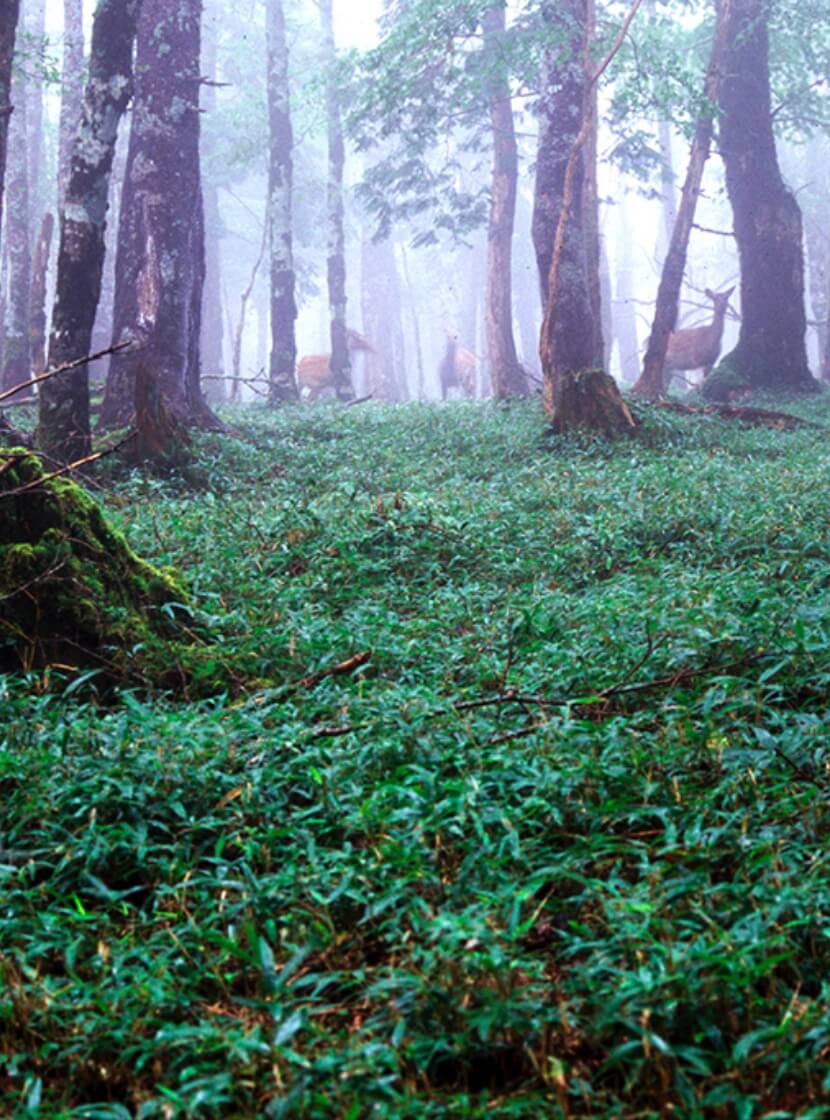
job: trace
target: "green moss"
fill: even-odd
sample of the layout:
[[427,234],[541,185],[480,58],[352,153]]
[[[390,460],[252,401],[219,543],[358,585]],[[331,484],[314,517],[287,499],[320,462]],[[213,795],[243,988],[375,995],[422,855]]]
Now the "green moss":
[[705,400],[721,403],[728,402],[732,393],[747,391],[752,388],[751,383],[725,358],[715,368],[705,380],[701,388],[701,394]]
[[169,688],[197,680],[207,691],[228,685],[228,673],[194,633],[186,590],[175,576],[140,559],[107,520],[100,506],[79,486],[66,478],[46,480],[38,457],[21,449],[0,450],[0,601],[0,671],[40,669],[49,666],[70,670],[93,667],[118,681],[133,680]]

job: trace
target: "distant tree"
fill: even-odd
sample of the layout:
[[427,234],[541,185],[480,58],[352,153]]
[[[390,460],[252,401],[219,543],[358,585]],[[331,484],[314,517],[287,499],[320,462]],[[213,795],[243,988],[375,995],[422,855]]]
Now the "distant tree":
[[817,388],[807,362],[802,219],[798,201],[783,181],[777,158],[771,102],[768,29],[770,6],[767,0],[731,0],[726,23],[727,49],[720,93],[720,146],[726,169],[727,188],[734,215],[734,225],[741,266],[741,323],[739,339],[734,350],[722,360],[723,369],[732,371],[739,382],[754,389],[803,392]]
[[328,219],[328,250],[327,275],[330,316],[331,348],[330,366],[338,399],[349,400],[354,396],[351,377],[351,358],[348,343],[343,182],[345,159],[345,150],[336,67],[337,60],[334,33],[332,0],[319,0],[326,76],[326,111],[328,130],[328,182],[327,197]]
[[135,97],[126,177],[122,197],[117,259],[113,342],[134,340],[135,348],[113,355],[102,410],[103,426],[125,425],[138,407],[135,400],[136,373],[148,374],[154,384],[140,383],[144,400],[182,425],[216,427],[219,423],[204,400],[200,384],[200,346],[204,267],[204,228],[199,153],[200,121],[200,40],[201,0],[143,0],[137,33]]
[[[202,320],[201,352],[203,370],[209,378],[205,383],[205,396],[208,401],[217,402],[224,400],[226,393],[223,347],[224,335],[221,290],[222,286],[221,263],[221,221],[218,184],[211,175],[206,180],[203,173],[203,186],[205,217],[205,281]],[[205,78],[202,106],[205,121],[217,112],[217,93],[216,89],[218,40],[216,23],[219,12],[206,8],[203,20],[202,51],[202,67]],[[205,162],[203,133],[203,168]]]
[[5,0],[0,6],[0,227],[2,227],[3,205],[9,125],[13,110],[11,99],[11,78],[19,9],[19,0]]
[[5,309],[2,387],[7,389],[27,381],[31,375],[30,334],[30,304],[32,253],[32,238],[30,220],[30,204],[27,114],[28,103],[26,78],[21,68],[15,75],[12,86],[12,95],[16,105],[9,131],[9,148],[7,178],[7,198],[5,221],[8,258],[8,288],[6,294]]
[[269,401],[273,405],[299,399],[295,371],[297,352],[295,327],[297,315],[293,245],[293,132],[290,107],[289,57],[283,0],[266,0],[269,139],[268,220],[270,243],[270,300],[271,346],[269,377]]
[[[132,56],[140,0],[99,0],[94,16],[89,71],[80,124],[73,150],[60,226],[60,243],[48,362],[52,367],[83,358],[90,352],[92,332],[101,290],[109,186],[119,122],[131,97],[133,83]],[[84,367],[44,383],[40,389],[38,439],[42,449],[59,461],[75,461],[90,451],[89,374]]]

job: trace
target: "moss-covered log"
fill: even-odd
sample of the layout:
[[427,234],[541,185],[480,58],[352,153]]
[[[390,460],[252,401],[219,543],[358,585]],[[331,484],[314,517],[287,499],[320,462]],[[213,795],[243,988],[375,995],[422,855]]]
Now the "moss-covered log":
[[55,667],[68,672],[97,667],[110,679],[176,686],[188,677],[170,643],[193,643],[192,631],[184,629],[186,593],[175,578],[137,557],[123,538],[108,522],[101,508],[80,486],[65,478],[47,478],[38,457],[24,448],[0,449],[0,671],[11,672]]

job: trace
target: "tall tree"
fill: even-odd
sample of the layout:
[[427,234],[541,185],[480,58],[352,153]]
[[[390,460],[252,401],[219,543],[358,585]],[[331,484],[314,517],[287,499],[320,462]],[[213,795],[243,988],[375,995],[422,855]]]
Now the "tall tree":
[[802,219],[798,202],[783,181],[777,158],[771,107],[768,24],[770,7],[768,0],[732,0],[726,19],[726,56],[720,94],[721,123],[720,140],[741,268],[741,325],[737,346],[722,362],[751,388],[778,391],[813,391],[816,387],[807,362]]
[[[219,191],[215,175],[211,174],[206,177],[203,172],[203,184],[205,219],[205,281],[202,326],[201,348],[203,369],[209,378],[205,384],[205,397],[212,402],[219,402],[225,399],[224,360],[223,351],[224,335],[221,296],[221,237],[222,225],[219,204]],[[217,9],[212,5],[204,10],[202,35],[203,71],[206,80],[202,100],[202,108],[206,121],[217,109],[216,85],[218,62]],[[203,167],[214,163],[203,150]]]
[[348,343],[344,213],[343,188],[345,153],[336,67],[337,63],[334,33],[332,0],[319,0],[326,79],[326,105],[328,140],[328,187],[327,191],[328,235],[327,279],[330,313],[331,349],[330,365],[338,400],[352,400],[354,393],[351,378],[351,358]]
[[295,328],[297,314],[293,252],[293,133],[290,108],[289,59],[283,0],[267,0],[266,10],[267,30],[269,140],[269,182],[268,215],[270,242],[270,289],[271,349],[269,369],[269,400],[272,405],[299,399],[295,370],[297,354]]
[[5,0],[0,7],[0,228],[2,228],[3,204],[9,124],[13,111],[11,96],[11,78],[19,9],[19,0]]
[[61,87],[61,103],[59,125],[58,183],[58,210],[62,210],[70,177],[74,142],[82,118],[84,95],[84,57],[83,0],[63,0],[63,49]]
[[[113,355],[100,420],[106,426],[126,424],[139,406],[134,396],[139,371],[141,390],[151,405],[184,425],[220,426],[203,397],[200,384],[200,344],[204,270],[204,226],[199,153],[200,123],[199,97],[201,80],[200,57],[201,0],[143,0],[137,31],[135,98],[126,177],[122,198],[117,261],[113,342],[134,341],[133,348]],[[153,378],[149,386],[144,373]]]
[[25,77],[21,68],[15,75],[11,91],[16,105],[9,132],[9,147],[6,216],[6,244],[9,260],[5,313],[2,386],[5,390],[26,381],[31,377],[30,338],[30,303],[32,252],[30,207],[27,113],[28,101]]
[[507,61],[504,54],[506,30],[506,1],[498,0],[482,15],[487,94],[494,149],[489,221],[486,305],[486,326],[489,364],[493,395],[498,398],[527,394],[527,379],[517,357],[512,320],[512,251],[516,209],[518,169],[518,155]]
[[[545,408],[552,415],[556,409],[558,384],[565,373],[588,369],[595,365],[593,311],[588,284],[584,223],[583,190],[585,175],[584,142],[580,144],[589,98],[586,64],[589,36],[587,0],[566,0],[562,3],[544,3],[541,14],[549,30],[550,40],[557,45],[546,49],[538,108],[540,119],[533,224],[533,235],[545,314],[540,345],[543,368],[556,367],[556,377],[545,376]],[[559,226],[564,226],[558,270],[558,287],[551,301],[550,280]]]
[[[131,97],[133,81],[132,56],[140,0],[99,0],[93,23],[89,71],[80,124],[74,145],[61,223],[56,286],[49,351],[50,367],[79,360],[90,352],[91,337],[101,289],[109,185],[119,123]],[[87,368],[83,367],[43,383],[39,394],[39,445],[55,459],[70,461],[84,457],[90,450],[89,381]]]

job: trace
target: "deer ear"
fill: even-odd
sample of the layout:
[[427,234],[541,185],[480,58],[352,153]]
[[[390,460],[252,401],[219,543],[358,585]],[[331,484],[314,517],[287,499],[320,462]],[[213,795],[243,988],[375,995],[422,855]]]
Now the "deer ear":
[[715,293],[708,287],[704,289],[705,296],[714,302],[715,298]]
[[735,292],[736,288],[734,285],[725,293],[726,297],[729,297]]

